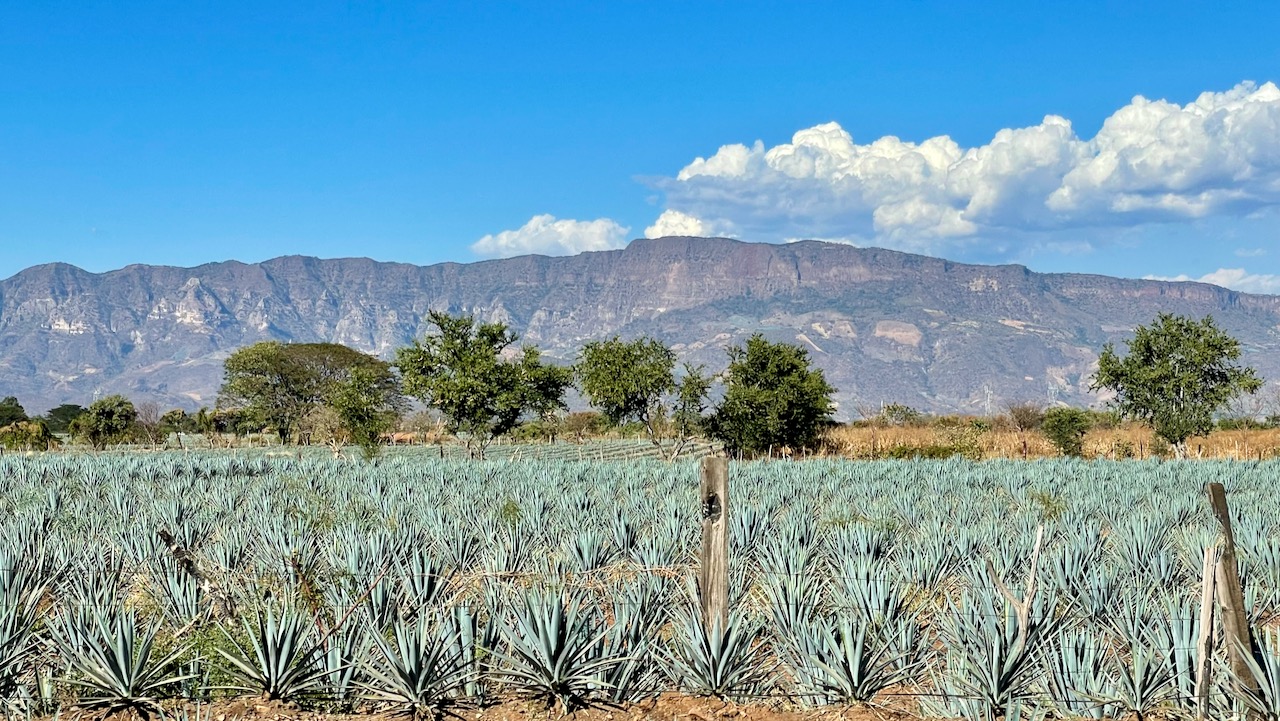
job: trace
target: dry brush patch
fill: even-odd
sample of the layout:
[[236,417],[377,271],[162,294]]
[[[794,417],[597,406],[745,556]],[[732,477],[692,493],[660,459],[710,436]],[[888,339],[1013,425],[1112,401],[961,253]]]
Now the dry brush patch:
[[[955,427],[843,425],[828,431],[823,440],[826,454],[856,459],[887,458],[895,452],[909,457],[912,449],[946,448],[955,444]],[[1222,430],[1203,437],[1191,437],[1187,443],[1189,457],[1206,459],[1265,460],[1280,457],[1280,429],[1259,430]],[[1083,442],[1085,458],[1126,459],[1146,459],[1168,457],[1169,449],[1148,428],[1132,424],[1125,424],[1117,428],[1089,430]],[[1035,459],[1060,457],[1059,450],[1039,431],[1020,431],[994,428],[974,433],[975,441],[983,459]]]

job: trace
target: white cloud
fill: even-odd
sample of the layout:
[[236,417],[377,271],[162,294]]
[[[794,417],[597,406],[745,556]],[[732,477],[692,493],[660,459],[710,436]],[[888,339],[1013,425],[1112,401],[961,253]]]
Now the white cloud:
[[1216,215],[1244,216],[1260,208],[1280,205],[1280,89],[1270,82],[1260,86],[1245,82],[1224,93],[1206,93],[1185,106],[1138,97],[1108,118],[1095,138],[1078,138],[1068,120],[1052,115],[1033,127],[999,130],[988,144],[964,149],[946,135],[915,143],[888,136],[861,146],[835,122],[798,131],[791,142],[767,149],[763,143],[725,145],[709,158],[696,158],[674,177],[656,182],[667,193],[667,209],[652,229],[674,228],[674,219],[696,219],[699,227],[755,240],[813,237],[864,239],[913,250],[930,250],[1022,233],[1102,226],[1122,227]]
[[1267,255],[1267,250],[1262,248],[1242,248],[1236,250],[1234,254],[1239,257],[1249,258],[1250,257],[1261,257]]
[[548,213],[532,217],[522,228],[483,236],[470,247],[473,252],[484,257],[509,257],[528,254],[561,255],[571,255],[587,251],[596,251],[620,248],[626,245],[629,229],[608,218],[586,221],[567,219],[557,219]]
[[704,237],[713,235],[710,229],[698,218],[675,210],[665,210],[652,225],[645,229],[645,238],[678,237]]
[[1146,276],[1149,280],[1183,281],[1191,281],[1207,283],[1248,293],[1271,294],[1280,294],[1280,275],[1260,274],[1252,274],[1241,268],[1221,268],[1197,278],[1190,277],[1184,274],[1172,277]]

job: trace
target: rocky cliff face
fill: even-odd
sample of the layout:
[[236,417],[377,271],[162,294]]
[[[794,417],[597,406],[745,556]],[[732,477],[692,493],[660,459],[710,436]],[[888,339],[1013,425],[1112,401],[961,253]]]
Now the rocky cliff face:
[[262,340],[338,342],[385,356],[427,330],[427,310],[440,309],[503,321],[554,359],[570,362],[583,342],[594,338],[651,334],[674,346],[683,357],[717,371],[725,364],[724,348],[756,333],[805,346],[838,390],[842,417],[856,416],[856,407],[896,401],[931,410],[981,412],[987,401],[1050,399],[1089,403],[1087,387],[1101,344],[1126,338],[1128,330],[1164,311],[1200,316],[1211,314],[1246,347],[1245,361],[1270,378],[1280,377],[1280,297],[1248,295],[1202,284],[1115,279],[1101,276],[1036,274],[1020,266],[976,266],[891,251],[812,242],[776,246],[723,239],[669,238],[635,241],[624,250],[551,258],[538,256],[426,267],[351,259],[280,258],[256,265],[228,262],[187,269],[135,265],[99,276],[65,265],[36,266],[0,283],[0,395],[16,395],[33,412],[64,402],[86,403],[97,394],[114,393],[190,408],[215,401],[222,361],[238,347]]

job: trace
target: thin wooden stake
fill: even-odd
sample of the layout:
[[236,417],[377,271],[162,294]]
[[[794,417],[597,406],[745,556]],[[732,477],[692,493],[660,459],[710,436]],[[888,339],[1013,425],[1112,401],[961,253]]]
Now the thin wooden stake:
[[1038,565],[1043,542],[1044,526],[1038,526],[1023,598],[1019,599],[1000,578],[990,558],[986,562],[986,570],[996,588],[1009,602],[1014,607],[1018,626],[1018,633],[1013,647],[1020,654],[1026,647],[1029,639],[1030,625],[1030,616],[1037,587]]
[[1208,702],[1212,679],[1213,625],[1213,605],[1215,593],[1215,574],[1219,564],[1217,546],[1210,546],[1205,549],[1203,563],[1201,605],[1199,620],[1199,633],[1197,643],[1197,664],[1195,692],[1198,718],[1202,720],[1208,718]]
[[727,627],[729,606],[728,599],[728,461],[725,457],[709,457],[702,459],[700,492],[702,524],[702,542],[700,558],[699,589],[704,621],[709,629],[718,623],[721,630]]
[[1208,487],[1209,499],[1215,515],[1222,528],[1223,546],[1216,574],[1216,593],[1222,613],[1223,626],[1229,661],[1237,689],[1242,692],[1256,692],[1257,688],[1248,664],[1247,655],[1252,653],[1250,631],[1239,573],[1230,514],[1226,499],[1224,487],[1219,483],[1211,483]]

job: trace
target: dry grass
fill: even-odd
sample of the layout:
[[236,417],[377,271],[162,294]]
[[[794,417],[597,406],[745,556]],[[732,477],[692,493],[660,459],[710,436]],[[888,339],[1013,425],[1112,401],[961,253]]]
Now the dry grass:
[[[844,425],[830,430],[825,437],[827,451],[834,455],[856,458],[881,458],[893,447],[915,448],[954,445],[958,434],[957,429],[944,427],[881,427]],[[1280,457],[1280,429],[1264,430],[1217,431],[1206,437],[1194,437],[1188,441],[1188,455],[1194,458],[1248,460],[1259,460]],[[1086,458],[1153,458],[1167,452],[1148,429],[1135,425],[1126,425],[1113,429],[1095,429],[1086,433],[1084,450]],[[1050,441],[1038,432],[994,429],[971,435],[983,458],[1031,459],[1057,457],[1059,453]]]

